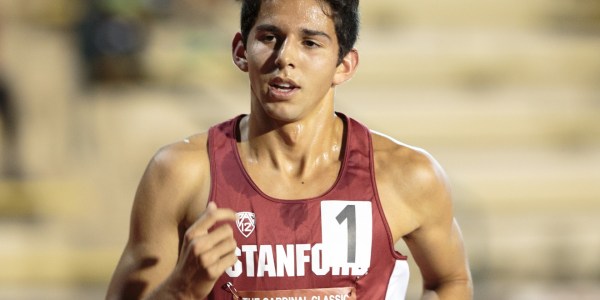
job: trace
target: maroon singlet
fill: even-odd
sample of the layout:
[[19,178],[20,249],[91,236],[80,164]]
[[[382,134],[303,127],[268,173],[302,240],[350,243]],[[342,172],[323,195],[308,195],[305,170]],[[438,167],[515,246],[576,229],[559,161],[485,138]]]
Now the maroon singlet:
[[[404,299],[409,276],[406,258],[394,250],[392,235],[385,219],[375,184],[372,143],[370,133],[366,127],[338,112],[346,127],[345,147],[341,168],[336,181],[330,189],[321,196],[309,199],[287,200],[275,199],[262,192],[244,169],[236,145],[239,122],[243,115],[210,128],[208,142],[211,167],[211,190],[209,201],[214,201],[218,207],[228,207],[238,213],[234,234],[237,244],[238,262],[219,278],[208,299],[312,300],[379,299]],[[272,184],[278,184],[275,177]]]

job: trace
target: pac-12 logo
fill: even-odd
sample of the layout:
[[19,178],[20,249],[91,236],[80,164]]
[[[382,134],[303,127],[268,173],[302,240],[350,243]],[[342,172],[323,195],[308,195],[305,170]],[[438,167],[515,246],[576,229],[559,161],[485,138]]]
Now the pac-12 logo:
[[237,227],[242,235],[243,235],[247,238],[254,231],[255,227],[255,214],[251,212],[239,212],[237,213],[236,214],[236,223]]

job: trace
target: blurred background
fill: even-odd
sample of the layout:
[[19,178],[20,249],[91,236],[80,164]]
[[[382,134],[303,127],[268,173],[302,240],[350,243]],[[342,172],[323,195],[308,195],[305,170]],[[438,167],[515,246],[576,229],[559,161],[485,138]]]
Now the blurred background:
[[[445,168],[453,187],[457,217],[462,227],[476,287],[476,299],[600,299],[600,38],[600,2],[596,0],[418,1],[362,0],[362,31],[358,46],[362,61],[356,78],[337,90],[337,109],[397,139],[429,150]],[[230,41],[238,27],[238,4],[231,0],[0,0],[0,299],[101,299],[127,238],[129,215],[136,186],[148,160],[159,147],[208,129],[210,125],[248,111],[248,79],[230,63]],[[417,268],[412,269],[409,299],[416,299],[421,285]]]

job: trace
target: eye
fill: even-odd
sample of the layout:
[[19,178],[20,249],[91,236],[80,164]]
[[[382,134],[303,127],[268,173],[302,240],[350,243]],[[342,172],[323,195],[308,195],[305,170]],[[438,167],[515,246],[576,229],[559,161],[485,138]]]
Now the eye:
[[261,35],[260,39],[262,42],[269,43],[274,42],[276,39],[275,35],[271,34],[266,34],[262,36]]
[[306,40],[304,42],[303,40],[303,44],[307,47],[310,48],[314,48],[321,47],[319,46],[321,45],[316,42],[312,40]]

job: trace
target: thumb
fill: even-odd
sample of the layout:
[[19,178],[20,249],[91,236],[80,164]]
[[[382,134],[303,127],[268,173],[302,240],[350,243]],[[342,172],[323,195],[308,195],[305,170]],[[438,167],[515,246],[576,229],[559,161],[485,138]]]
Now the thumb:
[[217,208],[216,204],[214,203],[216,202],[210,201],[207,206],[206,210],[216,210]]

